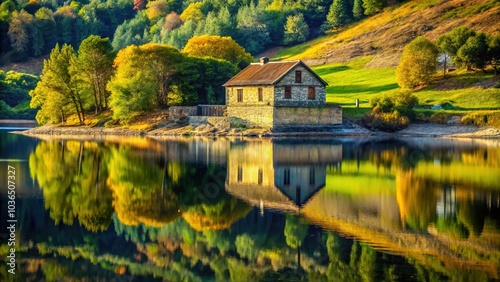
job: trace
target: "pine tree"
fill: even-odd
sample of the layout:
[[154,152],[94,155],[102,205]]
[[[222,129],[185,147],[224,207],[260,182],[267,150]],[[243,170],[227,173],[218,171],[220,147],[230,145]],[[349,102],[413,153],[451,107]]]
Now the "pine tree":
[[354,0],[353,7],[353,16],[355,20],[358,20],[362,18],[364,14],[363,1],[364,0]]
[[365,15],[371,15],[375,14],[379,12],[385,7],[387,6],[387,0],[363,0],[363,7],[365,11]]
[[334,0],[327,15],[327,20],[329,24],[333,27],[339,27],[348,23],[352,22],[353,17],[352,14],[352,8],[350,9],[349,0]]
[[297,43],[301,43],[307,40],[309,36],[309,28],[306,22],[302,13],[292,16],[287,16],[287,21],[284,27],[285,31],[283,40],[285,45],[295,44]]

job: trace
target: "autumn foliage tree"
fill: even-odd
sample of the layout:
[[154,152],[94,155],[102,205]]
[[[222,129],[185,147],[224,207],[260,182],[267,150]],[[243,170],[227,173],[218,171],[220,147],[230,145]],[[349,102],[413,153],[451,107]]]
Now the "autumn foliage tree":
[[178,69],[182,59],[182,56],[178,50],[173,47],[166,45],[152,43],[139,46],[131,45],[122,50],[118,53],[114,63],[117,73],[113,76],[108,84],[108,88],[111,92],[111,99],[110,103],[113,109],[115,119],[121,119],[126,122],[129,120],[134,113],[165,107],[167,106],[167,97],[170,90],[173,75]]
[[436,73],[436,69],[438,50],[434,44],[424,37],[419,36],[404,47],[402,56],[396,71],[396,80],[399,86],[405,88],[415,88],[415,87],[427,85],[435,74]]
[[253,57],[242,47],[230,37],[212,36],[205,35],[201,36],[197,36],[190,39],[183,50],[183,52],[195,57],[209,57],[226,60],[236,66],[242,67],[247,65],[253,61]]

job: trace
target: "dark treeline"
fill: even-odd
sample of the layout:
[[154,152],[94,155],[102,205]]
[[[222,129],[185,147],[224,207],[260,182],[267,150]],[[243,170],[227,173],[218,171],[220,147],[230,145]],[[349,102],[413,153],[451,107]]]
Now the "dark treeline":
[[4,56],[8,54],[12,61],[19,61],[48,54],[56,44],[68,44],[77,49],[82,40],[92,35],[110,38],[115,52],[132,44],[140,45],[151,42],[168,44],[181,50],[191,37],[202,35],[230,36],[249,53],[255,54],[270,46],[298,44],[319,35],[326,30],[361,19],[365,15],[371,15],[380,11],[386,6],[395,4],[400,1],[374,0],[301,0],[297,1],[269,0],[256,1],[246,0],[210,0],[196,1],[162,0],[149,1],[145,0],[91,0],[73,1],[51,0],[0,0],[0,53]]

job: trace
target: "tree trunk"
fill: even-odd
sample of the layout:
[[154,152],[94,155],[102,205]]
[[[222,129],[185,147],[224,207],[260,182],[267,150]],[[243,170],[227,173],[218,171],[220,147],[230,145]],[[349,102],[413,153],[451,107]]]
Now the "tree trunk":
[[446,52],[444,58],[443,70],[443,74],[444,78],[446,78],[447,62],[447,57]]

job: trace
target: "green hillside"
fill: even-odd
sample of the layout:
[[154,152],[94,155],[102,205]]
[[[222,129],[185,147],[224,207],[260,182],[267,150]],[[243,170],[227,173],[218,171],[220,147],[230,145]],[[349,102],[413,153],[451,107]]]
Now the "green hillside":
[[[350,24],[332,31],[326,35],[299,45],[278,50],[273,56],[273,60],[286,60],[301,59],[311,65],[329,84],[327,91],[327,102],[343,105],[345,116],[357,118],[371,110],[370,100],[377,95],[393,94],[402,91],[396,82],[395,70],[404,47],[410,41],[417,36],[424,36],[432,41],[436,40],[438,36],[449,32],[458,26],[464,25],[477,31],[496,35],[500,34],[500,27],[490,24],[500,20],[500,1],[446,1],[428,0],[426,1],[408,1],[395,7],[387,8],[382,12],[359,22]],[[459,70],[449,74],[447,79],[443,78],[442,72],[437,72],[433,83],[425,88],[412,91],[419,98],[419,116],[422,121],[446,122],[454,115],[471,117],[468,122],[480,125],[500,126],[500,81],[491,68],[487,72]],[[430,110],[432,105],[440,105],[444,108],[440,110]],[[360,109],[355,108],[356,98],[360,103]]]

